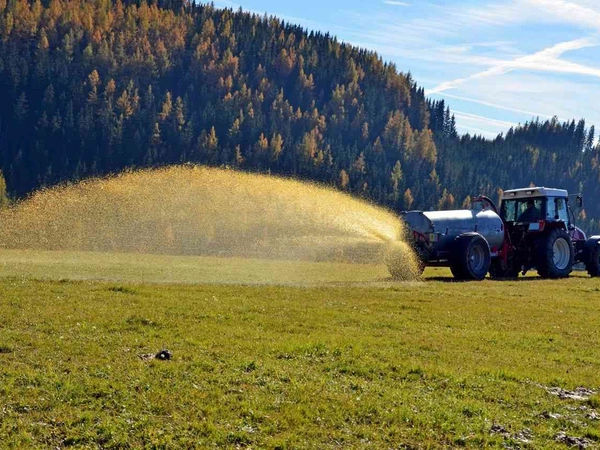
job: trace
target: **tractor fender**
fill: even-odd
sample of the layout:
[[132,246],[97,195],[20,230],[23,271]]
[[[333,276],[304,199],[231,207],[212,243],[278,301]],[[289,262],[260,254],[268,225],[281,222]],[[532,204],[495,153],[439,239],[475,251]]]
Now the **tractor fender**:
[[[483,238],[486,242],[487,244],[487,239],[485,239],[485,236],[484,236],[480,233],[472,231],[468,231],[460,234],[455,238],[455,242],[459,237],[472,236],[477,236]],[[598,236],[599,237],[600,239],[600,236]],[[489,247],[489,244],[488,245]]]
[[468,239],[477,238],[481,238],[485,243],[487,247],[488,251],[492,252],[490,246],[485,236],[477,232],[464,232],[455,237],[450,250],[455,250],[460,248],[461,242]]

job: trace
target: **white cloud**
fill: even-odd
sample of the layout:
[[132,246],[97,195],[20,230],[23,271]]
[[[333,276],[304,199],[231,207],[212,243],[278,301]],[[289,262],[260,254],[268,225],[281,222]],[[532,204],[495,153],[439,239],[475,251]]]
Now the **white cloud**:
[[396,6],[402,6],[406,7],[411,5],[410,4],[406,2],[401,1],[389,0],[384,0],[384,4]]
[[[474,55],[467,52],[458,52],[456,47],[452,48],[444,46],[435,46],[425,47],[426,44],[418,45],[401,46],[390,43],[384,43],[378,44],[371,41],[363,41],[356,39],[349,39],[349,42],[360,47],[374,50],[388,58],[405,58],[423,61],[435,64],[450,64],[464,66],[480,66],[487,67],[504,61],[501,59],[479,55]],[[407,70],[411,67],[400,67],[401,70]]]
[[459,78],[444,82],[426,92],[427,95],[441,92],[455,88],[467,82],[481,78],[502,75],[516,69],[550,72],[593,76],[600,78],[600,68],[591,67],[563,60],[559,58],[563,54],[570,51],[586,48],[600,46],[600,41],[596,38],[582,38],[558,44],[530,55],[519,57],[511,61],[499,62],[486,70],[475,73],[465,78]]
[[462,10],[455,8],[447,14],[454,22],[459,21],[464,25],[480,26],[502,26],[531,23],[554,23],[571,24],[590,29],[600,29],[600,13],[597,0],[508,0],[489,4],[484,7],[479,6]]
[[[538,8],[545,13],[553,17],[561,22],[571,23],[583,27],[595,29],[600,29],[600,13],[598,9],[593,9],[590,3],[579,1],[551,0],[523,0],[528,4]],[[597,1],[594,6],[598,6]]]
[[[476,30],[488,31],[492,28],[534,24],[569,24],[590,29],[600,30],[600,13],[597,0],[507,0],[474,7],[461,7],[460,1],[449,6],[443,6],[437,3],[426,5],[431,12],[426,18],[419,16],[409,20],[404,20],[387,11],[376,11],[367,16],[363,13],[345,11],[349,18],[355,20],[357,25],[356,36],[361,42],[368,42],[402,48],[404,43],[421,42],[435,43],[435,39],[452,37],[459,38]],[[383,3],[406,3],[388,0]],[[369,27],[364,26],[370,23],[375,25]]]
[[502,110],[520,114],[531,117],[551,118],[553,116],[544,114],[537,112],[530,111],[519,108],[503,105],[496,103],[473,98],[456,95],[445,92],[442,92],[434,95],[438,95],[449,98],[463,101]]
[[454,114],[456,118],[468,119],[468,120],[489,125],[499,126],[505,128],[509,128],[515,125],[515,123],[491,118],[483,116],[470,113],[453,110],[451,114]]
[[[542,73],[520,73],[516,71],[501,77],[476,80],[457,89],[458,95],[442,93],[451,111],[457,110],[509,121],[522,123],[538,118],[545,120],[556,115],[561,122],[585,118],[587,126],[600,124],[600,83],[597,79],[583,80],[570,80],[564,76],[550,75]],[[467,117],[457,117],[457,125],[469,125],[492,131],[506,131],[508,127],[498,127],[493,124],[486,124],[480,121],[476,123]],[[468,103],[475,99],[471,108]],[[512,112],[515,108],[519,112]],[[538,90],[539,85],[543,88]]]
[[492,139],[498,136],[499,132],[490,131],[490,129],[485,129],[473,126],[461,124],[458,124],[456,128],[459,133],[467,132],[473,132],[470,134],[475,134],[484,136],[484,137]]

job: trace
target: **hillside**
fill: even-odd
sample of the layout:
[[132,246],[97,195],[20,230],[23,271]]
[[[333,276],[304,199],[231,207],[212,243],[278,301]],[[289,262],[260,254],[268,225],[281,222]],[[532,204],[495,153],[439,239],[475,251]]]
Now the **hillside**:
[[[593,128],[587,131],[585,123],[532,122],[493,140],[457,135],[452,115],[443,102],[430,102],[410,75],[383,61],[377,54],[342,43],[327,34],[313,33],[276,19],[197,4],[130,5],[107,0],[31,2],[23,0],[0,0],[0,167],[10,196],[20,198],[41,187],[130,168],[190,162],[280,174],[331,184],[394,209],[460,207],[468,195],[482,193],[493,195],[500,188],[517,187],[533,183],[564,187],[592,199],[600,195],[600,149],[593,146]],[[597,228],[600,206],[589,201],[581,215],[589,228]]]

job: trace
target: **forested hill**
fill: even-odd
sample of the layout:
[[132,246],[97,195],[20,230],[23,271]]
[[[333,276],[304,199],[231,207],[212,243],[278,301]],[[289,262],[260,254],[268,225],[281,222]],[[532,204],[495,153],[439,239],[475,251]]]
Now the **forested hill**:
[[[586,224],[596,228],[600,206],[593,201],[600,195],[599,147],[593,147],[593,130],[587,131],[584,123],[535,122],[524,125],[493,141],[457,134],[453,118],[443,102],[429,102],[414,81],[374,53],[341,43],[328,34],[310,33],[280,20],[198,4],[164,3],[160,6],[107,0],[79,1],[0,0],[0,165],[10,197],[19,198],[40,187],[131,168],[192,162],[300,177],[334,185],[398,210],[460,207],[467,196],[480,193],[492,195],[500,188],[529,186],[530,182],[582,192],[588,197]],[[0,175],[0,206],[3,181]]]

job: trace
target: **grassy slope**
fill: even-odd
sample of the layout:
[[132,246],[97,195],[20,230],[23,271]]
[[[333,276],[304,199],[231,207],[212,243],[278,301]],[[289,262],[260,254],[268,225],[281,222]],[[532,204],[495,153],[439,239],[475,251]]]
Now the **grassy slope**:
[[[317,286],[160,285],[89,281],[38,281],[22,276],[0,278],[0,399],[0,443],[10,448],[73,446],[81,448],[157,447],[350,448],[426,448],[519,445],[534,448],[556,448],[555,436],[561,431],[597,442],[600,435],[599,423],[588,416],[596,408],[600,413],[600,401],[596,396],[587,401],[561,400],[545,391],[544,386],[600,388],[600,281],[578,276],[555,282],[527,279],[516,282],[448,283],[436,278],[444,271],[433,270],[427,283]],[[138,356],[165,347],[174,353],[173,361],[142,361]],[[319,276],[334,280],[339,266],[320,265]],[[364,278],[379,277],[379,268],[365,268]],[[503,425],[507,433],[491,433],[493,424]],[[529,445],[518,441],[519,434],[533,440]],[[0,274],[15,273],[0,265]]]

